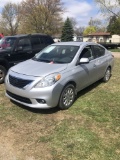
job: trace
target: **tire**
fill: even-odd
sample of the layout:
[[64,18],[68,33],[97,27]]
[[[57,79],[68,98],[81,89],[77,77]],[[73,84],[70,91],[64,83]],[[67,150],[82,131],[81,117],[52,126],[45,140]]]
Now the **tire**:
[[71,106],[73,103],[75,99],[75,89],[74,85],[70,84],[68,84],[63,90],[61,94],[59,102],[58,107],[63,110],[68,109],[70,106],[71,108]]
[[111,71],[110,67],[108,68],[107,69],[104,76],[102,80],[104,82],[108,82],[111,76]]
[[4,82],[7,71],[6,70],[3,66],[0,65],[0,84],[2,84]]

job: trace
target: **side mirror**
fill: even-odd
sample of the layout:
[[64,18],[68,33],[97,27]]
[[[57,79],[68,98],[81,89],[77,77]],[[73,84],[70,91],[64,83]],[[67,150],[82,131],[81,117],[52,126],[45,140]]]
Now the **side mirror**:
[[87,58],[81,58],[80,60],[80,64],[82,64],[89,63],[89,59]]

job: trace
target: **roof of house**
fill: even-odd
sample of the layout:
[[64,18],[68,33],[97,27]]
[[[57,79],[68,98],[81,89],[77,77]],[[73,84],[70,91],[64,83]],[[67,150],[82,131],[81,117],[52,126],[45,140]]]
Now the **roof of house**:
[[108,32],[94,32],[96,33],[92,33],[87,36],[108,36],[112,35]]

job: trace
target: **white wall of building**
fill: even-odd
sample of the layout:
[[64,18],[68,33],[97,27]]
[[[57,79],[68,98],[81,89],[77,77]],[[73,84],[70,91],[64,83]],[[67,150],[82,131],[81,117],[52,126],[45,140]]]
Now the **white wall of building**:
[[113,43],[120,43],[120,35],[112,35],[112,38],[110,38],[112,44]]
[[120,35],[112,35],[111,38],[106,38],[103,36],[98,36],[100,37],[96,36],[98,37],[96,40],[96,37],[94,37],[90,39],[90,37],[83,37],[83,42],[91,41],[94,42],[104,42],[111,43],[109,42],[114,43],[120,43]]

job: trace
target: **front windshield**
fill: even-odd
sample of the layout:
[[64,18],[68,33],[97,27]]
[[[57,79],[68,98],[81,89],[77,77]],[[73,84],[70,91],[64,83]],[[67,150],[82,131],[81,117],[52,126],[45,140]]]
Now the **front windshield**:
[[33,58],[33,60],[44,62],[49,63],[70,63],[73,59],[77,52],[79,48],[79,46],[63,45],[51,45],[44,49]]
[[0,49],[12,49],[16,40],[16,38],[14,37],[5,37],[1,39],[0,44]]

